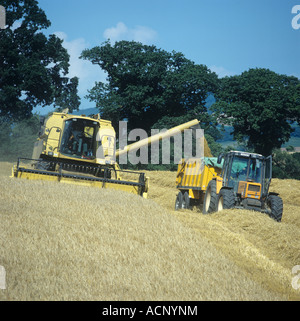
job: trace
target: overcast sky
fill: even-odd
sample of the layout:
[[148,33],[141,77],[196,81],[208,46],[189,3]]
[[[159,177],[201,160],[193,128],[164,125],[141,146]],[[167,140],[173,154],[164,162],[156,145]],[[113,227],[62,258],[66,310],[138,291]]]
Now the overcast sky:
[[39,0],[39,5],[45,12],[51,23],[51,27],[44,31],[46,35],[54,33],[64,40],[63,44],[71,56],[70,77],[79,76],[79,94],[81,98],[81,109],[94,107],[94,103],[84,99],[88,89],[91,89],[96,81],[105,81],[105,75],[99,66],[93,65],[89,62],[78,59],[83,49],[90,48],[100,45],[109,38],[113,42],[121,40],[133,40],[152,45],[170,52],[174,50],[183,53],[185,57],[199,64],[204,64],[221,77],[239,74],[251,68],[259,67],[267,68],[278,73],[300,77],[300,27],[300,14],[298,22],[298,7],[293,7],[300,4],[300,0],[174,0],[84,0]]

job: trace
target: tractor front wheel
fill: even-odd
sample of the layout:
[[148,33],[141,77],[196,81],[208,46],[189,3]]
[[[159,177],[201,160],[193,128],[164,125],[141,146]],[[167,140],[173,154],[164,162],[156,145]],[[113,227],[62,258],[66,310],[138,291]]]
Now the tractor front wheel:
[[220,211],[224,209],[229,209],[234,207],[235,203],[235,197],[232,189],[221,189],[221,190],[218,196],[217,211]]

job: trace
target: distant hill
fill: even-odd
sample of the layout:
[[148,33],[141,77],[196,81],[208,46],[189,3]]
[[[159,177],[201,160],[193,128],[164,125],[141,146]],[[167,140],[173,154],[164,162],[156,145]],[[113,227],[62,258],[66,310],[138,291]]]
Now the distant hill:
[[[284,147],[291,146],[296,147],[300,147],[300,127],[297,123],[293,123],[292,126],[292,127],[294,130],[295,131],[291,133],[291,137],[289,141],[281,146]],[[234,139],[233,141],[233,135],[230,133],[233,131],[233,127],[231,126],[224,126],[225,131],[220,133],[222,134],[222,139],[218,140],[217,142],[221,144],[224,148],[225,147],[229,145],[234,145],[235,143]],[[219,126],[219,131],[221,127],[222,126]]]
[[88,109],[83,109],[76,111],[74,111],[70,114],[77,115],[81,115],[83,114],[87,116],[92,115],[99,113],[99,109],[95,108],[86,108]]

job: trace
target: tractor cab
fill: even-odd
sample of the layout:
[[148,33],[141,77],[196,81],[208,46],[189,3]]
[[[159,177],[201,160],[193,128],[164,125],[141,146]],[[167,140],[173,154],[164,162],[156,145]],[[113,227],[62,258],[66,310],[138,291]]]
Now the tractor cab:
[[[223,186],[233,189],[234,193],[239,195],[243,198],[247,198],[260,199],[265,197],[268,193],[271,178],[272,168],[272,156],[266,157],[259,154],[236,151],[231,151],[225,155],[221,176],[223,179]],[[222,159],[223,155],[220,155],[218,161]]]

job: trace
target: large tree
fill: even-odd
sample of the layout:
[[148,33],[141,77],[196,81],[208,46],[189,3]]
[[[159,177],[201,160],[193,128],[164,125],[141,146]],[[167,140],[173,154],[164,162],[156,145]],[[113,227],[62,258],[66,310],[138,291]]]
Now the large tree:
[[210,92],[216,91],[219,78],[204,65],[198,65],[184,57],[182,53],[174,52],[170,53],[152,46],[145,45],[132,41],[123,41],[117,42],[113,45],[108,41],[100,46],[82,51],[81,58],[89,60],[94,64],[98,64],[107,74],[107,83],[97,82],[89,92],[88,97],[91,101],[95,101],[103,117],[113,120],[114,124],[123,119],[128,119],[128,128],[143,128],[148,130],[163,119],[166,125],[173,123],[187,121],[194,118],[198,118],[209,125],[210,119],[205,106],[206,100]]
[[300,83],[299,79],[295,77],[278,74],[268,69],[256,68],[244,72],[240,75],[222,78],[217,96],[217,101],[212,108],[218,117],[219,122],[233,126],[233,134],[235,139],[241,142],[246,142],[248,148],[265,155],[270,154],[274,148],[280,148],[282,144],[288,141],[293,130],[291,124],[296,121],[300,124]]
[[34,0],[2,0],[1,5],[6,9],[6,29],[0,30],[0,116],[10,119],[19,119],[31,117],[32,108],[39,105],[44,106],[53,104],[56,107],[74,109],[78,109],[79,105],[79,99],[77,92],[78,78],[69,79],[67,76],[69,64],[69,56],[66,49],[62,45],[62,41],[56,35],[45,36],[42,31],[50,26],[50,22],[47,18],[43,10],[38,7],[38,2]]

